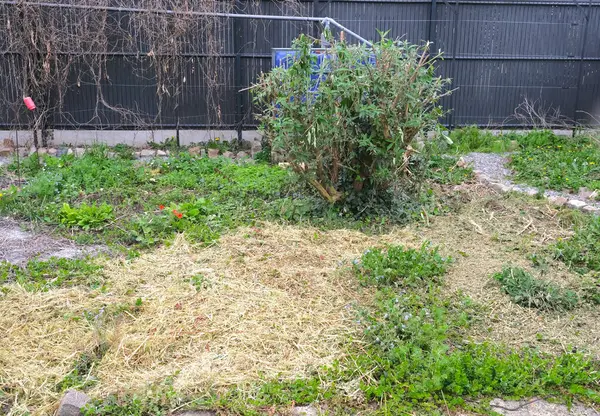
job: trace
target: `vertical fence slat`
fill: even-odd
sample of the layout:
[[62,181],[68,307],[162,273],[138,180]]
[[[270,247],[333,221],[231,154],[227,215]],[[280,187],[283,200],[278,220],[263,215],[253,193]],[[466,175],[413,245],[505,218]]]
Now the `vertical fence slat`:
[[582,84],[583,72],[584,61],[585,55],[585,51],[587,40],[589,24],[589,20],[591,9],[592,2],[593,1],[589,0],[589,4],[585,11],[584,18],[585,19],[581,47],[577,82],[577,86],[573,116],[573,121],[577,124],[577,118],[579,109],[580,101],[580,92]]

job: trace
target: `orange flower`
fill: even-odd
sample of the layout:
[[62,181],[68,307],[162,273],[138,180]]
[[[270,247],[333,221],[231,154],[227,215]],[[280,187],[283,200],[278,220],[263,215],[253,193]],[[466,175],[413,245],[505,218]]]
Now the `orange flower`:
[[164,210],[165,206],[161,204],[160,206],[159,204],[159,210]]
[[172,211],[175,216],[180,219],[182,218],[183,214],[174,209],[173,211]]

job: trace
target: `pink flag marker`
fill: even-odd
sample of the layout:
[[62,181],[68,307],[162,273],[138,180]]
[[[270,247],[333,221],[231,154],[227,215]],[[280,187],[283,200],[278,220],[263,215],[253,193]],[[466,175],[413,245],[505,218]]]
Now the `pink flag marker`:
[[36,106],[34,102],[31,97],[24,97],[23,100],[27,108],[32,111],[36,109]]

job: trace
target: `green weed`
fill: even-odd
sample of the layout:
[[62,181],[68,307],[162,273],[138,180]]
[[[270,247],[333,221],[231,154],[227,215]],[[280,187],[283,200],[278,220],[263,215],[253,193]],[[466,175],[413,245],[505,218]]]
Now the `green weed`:
[[69,286],[83,284],[93,287],[97,287],[101,285],[102,281],[102,276],[101,272],[103,267],[88,260],[82,259],[52,258],[46,261],[30,260],[23,268],[6,262],[0,263],[0,284],[10,283],[15,282],[23,286],[26,290],[35,291],[46,291],[52,288]]
[[576,271],[583,274],[591,271],[600,272],[600,217],[594,217],[584,222],[577,227],[574,235],[567,239],[559,240],[554,246],[554,256],[565,263]]
[[381,287],[391,285],[403,287],[417,287],[426,286],[432,283],[439,283],[439,277],[445,274],[449,259],[440,256],[436,248],[430,248],[426,243],[418,249],[406,248],[402,246],[390,246],[385,250],[377,249],[367,250],[359,261],[354,260],[354,267],[361,282],[365,284],[374,284]]
[[444,157],[433,155],[428,161],[428,166],[426,173],[427,178],[437,183],[456,185],[473,178],[473,169],[466,167],[461,167],[457,165],[458,159],[453,157]]
[[505,267],[502,272],[496,273],[493,277],[499,282],[504,293],[508,295],[514,303],[525,307],[536,308],[542,310],[570,310],[576,307],[579,300],[577,294],[570,290],[566,290],[550,282],[535,278],[529,273],[518,267]]
[[94,204],[89,205],[83,202],[79,207],[71,207],[68,203],[64,203],[58,214],[58,217],[61,224],[71,227],[79,227],[85,230],[94,229],[98,228],[108,221],[113,219],[113,208],[109,205],[105,203],[100,205]]

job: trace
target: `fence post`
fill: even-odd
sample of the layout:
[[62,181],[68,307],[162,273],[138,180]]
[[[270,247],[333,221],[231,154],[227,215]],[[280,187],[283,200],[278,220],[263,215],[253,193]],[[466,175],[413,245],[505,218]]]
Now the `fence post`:
[[[585,48],[587,40],[588,33],[590,9],[592,4],[592,0],[589,0],[589,4],[584,16],[585,21],[580,54],[579,68],[578,72],[577,87],[575,100],[574,113],[573,112],[574,129],[577,127],[577,114],[579,106],[580,96],[580,92],[582,84],[583,70],[584,62]],[[584,10],[584,8],[578,5],[577,5],[579,9]],[[575,133],[575,129],[573,132],[573,135]]]
[[[235,116],[236,122],[236,127],[238,144],[241,145],[243,137],[243,131],[244,113],[242,92],[240,92],[242,80],[241,51],[243,43],[243,31],[241,18],[233,18],[233,28],[234,34],[233,38],[235,58],[234,65],[234,82],[236,90],[235,92],[236,98],[236,112]],[[241,0],[236,0],[235,5],[235,13],[242,13],[242,4]]]
[[430,16],[429,21],[429,30],[428,39],[435,47],[437,31],[437,0],[431,0]]
[[[453,82],[455,80],[456,68],[456,64],[457,44],[459,25],[458,27],[459,19],[459,1],[455,0],[455,5],[453,23],[453,34],[452,47],[451,68],[450,72],[451,76]],[[454,117],[455,113],[455,94],[450,95],[451,106],[451,110],[449,118],[449,129],[455,129],[455,121]]]

